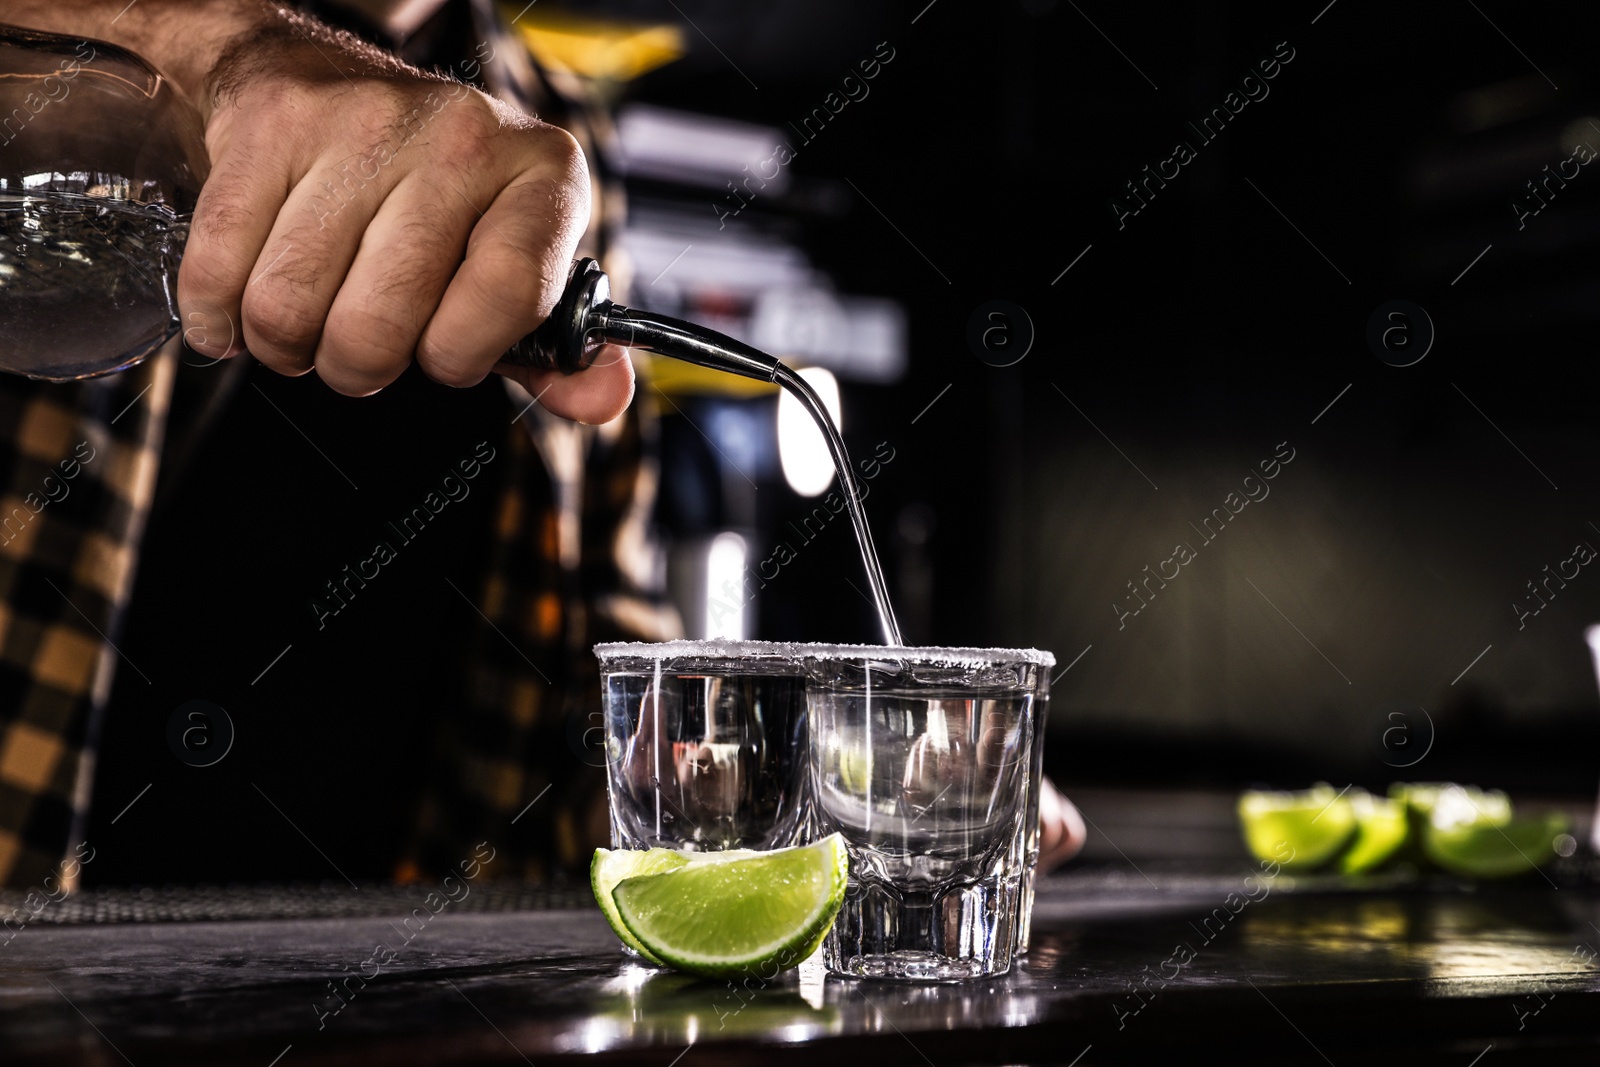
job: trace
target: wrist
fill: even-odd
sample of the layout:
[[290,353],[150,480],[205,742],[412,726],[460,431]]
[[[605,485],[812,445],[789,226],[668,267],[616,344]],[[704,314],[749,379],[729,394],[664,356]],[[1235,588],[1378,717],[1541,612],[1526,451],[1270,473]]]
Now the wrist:
[[130,5],[124,0],[7,0],[4,20],[19,27],[64,35],[102,40],[128,49],[147,61],[208,113],[208,81],[214,68],[233,42],[284,20],[275,5],[258,0],[140,0]]
[[256,9],[260,17],[238,26],[211,58],[194,96],[210,126],[211,113],[230,101],[246,86],[262,79],[278,79],[301,86],[354,84],[354,80],[369,76],[402,75],[426,77],[393,54],[367,42],[348,31],[332,27],[309,16],[275,4],[257,2]]

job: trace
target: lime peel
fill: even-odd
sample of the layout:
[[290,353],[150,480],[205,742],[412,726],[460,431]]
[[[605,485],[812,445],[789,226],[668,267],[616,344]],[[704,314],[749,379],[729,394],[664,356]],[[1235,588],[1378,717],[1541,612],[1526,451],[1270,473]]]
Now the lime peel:
[[716,862],[688,862],[665,871],[622,879],[611,891],[617,914],[634,941],[656,959],[690,973],[716,978],[755,973],[764,979],[804,961],[830,927],[844,900],[849,859],[841,835],[835,834],[809,845]]
[[1319,866],[1344,850],[1356,833],[1357,819],[1350,799],[1326,783],[1319,783],[1310,790],[1299,792],[1246,792],[1239,798],[1238,813],[1246,844],[1258,860],[1281,863],[1285,869],[1304,870]]
[[1569,829],[1566,817],[1556,813],[1516,819],[1502,823],[1462,823],[1434,822],[1424,831],[1423,848],[1428,858],[1440,867],[1453,873],[1479,878],[1500,878],[1529,873],[1555,858],[1555,839]]
[[1307,869],[1331,862],[1345,875],[1369,872],[1397,859],[1477,879],[1502,878],[1529,873],[1558,856],[1557,839],[1569,831],[1569,821],[1558,812],[1517,818],[1505,792],[1446,782],[1392,783],[1388,798],[1374,797],[1354,786],[1338,793],[1323,782],[1305,792],[1250,792],[1239,797],[1238,811],[1246,842],[1259,859],[1277,861],[1286,869]]
[[654,963],[663,962],[635,939],[618,916],[612,892],[620,882],[631,877],[658,873],[689,865],[689,854],[667,849],[633,850],[611,850],[597,847],[591,865],[591,887],[598,905],[611,928],[626,945]]
[[1370,871],[1380,866],[1398,852],[1408,839],[1410,827],[1406,805],[1400,800],[1375,797],[1361,790],[1352,790],[1351,801],[1357,824],[1356,836],[1348,849],[1339,859],[1339,870],[1345,874],[1358,874]]

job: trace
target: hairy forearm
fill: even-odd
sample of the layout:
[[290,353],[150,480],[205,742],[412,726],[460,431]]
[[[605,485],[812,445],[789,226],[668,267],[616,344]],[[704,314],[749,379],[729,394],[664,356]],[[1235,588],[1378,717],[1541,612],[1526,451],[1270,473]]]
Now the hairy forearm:
[[136,52],[179,85],[192,99],[203,100],[206,80],[232,41],[279,22],[274,6],[253,0],[135,0],[131,4],[126,0],[7,0],[2,20],[18,26],[66,35],[104,40]]
[[296,60],[332,79],[357,74],[415,73],[390,54],[269,0],[96,0],[7,0],[0,19],[25,28],[108,41],[137,53],[175,82],[198,106],[207,120],[218,102],[247,79]]

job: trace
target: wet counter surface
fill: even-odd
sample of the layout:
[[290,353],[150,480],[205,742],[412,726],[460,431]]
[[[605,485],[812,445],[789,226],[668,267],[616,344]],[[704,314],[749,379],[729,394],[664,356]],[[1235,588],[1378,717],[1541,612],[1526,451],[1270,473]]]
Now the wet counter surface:
[[1045,881],[1036,916],[1034,951],[1004,979],[926,987],[832,980],[807,967],[765,985],[703,981],[630,963],[581,891],[481,890],[434,913],[421,906],[426,888],[103,892],[49,905],[0,945],[0,1062],[52,1064],[314,1064],[557,1063],[575,1057],[651,1065],[810,1062],[919,1065],[1153,1062],[1157,1056],[1209,1053],[1261,1063],[1470,1063],[1482,1053],[1498,1063],[1600,1062],[1600,896],[1586,879],[1485,890],[1449,884],[1352,889],[1250,877],[1251,869],[1201,875],[1145,868],[1144,874],[1092,869]]

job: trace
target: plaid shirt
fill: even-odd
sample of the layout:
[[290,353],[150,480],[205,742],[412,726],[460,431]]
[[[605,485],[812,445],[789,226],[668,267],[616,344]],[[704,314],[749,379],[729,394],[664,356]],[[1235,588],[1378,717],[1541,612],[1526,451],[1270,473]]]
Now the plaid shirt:
[[[441,724],[413,841],[397,875],[404,879],[447,868],[476,842],[492,839],[505,863],[500,872],[532,878],[585,865],[587,850],[603,839],[604,762],[600,736],[598,676],[590,648],[596,641],[674,637],[678,618],[660,599],[646,525],[656,482],[650,447],[653,419],[643,398],[607,427],[580,427],[551,417],[518,387],[508,385],[518,409],[530,407],[509,437],[505,487],[498,503],[487,579],[474,598],[481,613],[459,711]],[[175,379],[177,352],[170,349],[135,369],[88,382],[53,384],[0,376],[0,588],[0,885],[26,887],[53,875],[81,837],[91,792],[98,727],[119,661],[115,636],[133,584],[140,540],[152,505]],[[490,90],[575,132],[594,164],[604,158],[594,138],[604,127],[561,114],[555,96],[514,41],[499,34],[484,3],[474,2],[475,23],[501,60],[484,67]],[[601,253],[607,229],[595,226],[584,253]],[[594,203],[615,203],[615,187],[601,184]],[[614,227],[618,213],[599,210],[596,215]],[[539,811],[519,817],[537,799]]]
[[59,386],[9,377],[0,382],[0,468],[0,885],[31,886],[57,870],[85,810],[93,774],[94,733],[118,658],[111,641],[131,589],[138,542],[149,511],[175,368],[170,356],[108,378]]

